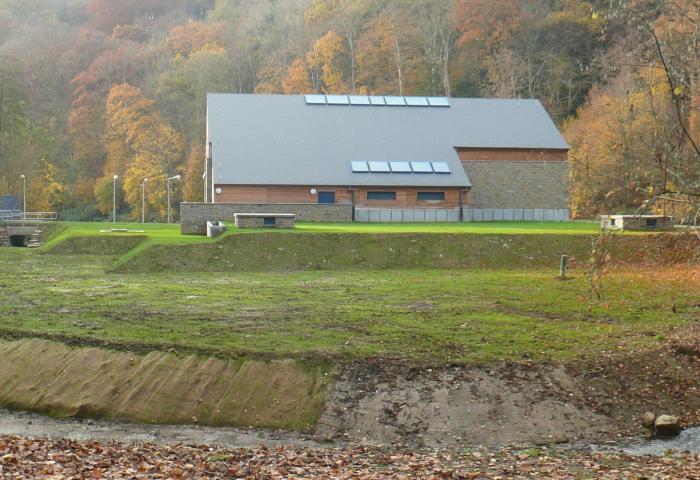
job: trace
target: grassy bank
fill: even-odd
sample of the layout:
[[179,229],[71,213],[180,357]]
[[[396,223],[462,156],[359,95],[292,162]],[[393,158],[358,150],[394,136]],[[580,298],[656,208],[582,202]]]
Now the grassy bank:
[[611,349],[653,346],[668,330],[697,319],[698,287],[683,276],[669,275],[659,283],[660,270],[650,275],[619,271],[611,275],[605,287],[605,302],[590,302],[585,272],[573,270],[571,281],[558,281],[555,268],[521,270],[489,269],[334,271],[271,273],[193,273],[153,272],[127,275],[108,273],[114,257],[41,255],[21,249],[1,249],[0,254],[0,294],[7,300],[0,303],[0,329],[7,333],[137,345],[146,349],[171,348],[214,353],[224,356],[248,355],[265,358],[363,358],[377,356],[399,357],[422,362],[482,362],[498,360],[565,359]]
[[557,235],[551,234],[523,235],[404,233],[324,233],[310,232],[305,234],[289,235],[268,232],[230,236],[215,243],[206,244],[172,245],[156,243],[120,259],[115,271],[122,273],[139,273],[160,271],[181,272],[274,271],[392,269],[478,268],[482,269],[552,267],[557,265],[561,254],[567,254],[573,258],[588,258],[592,237],[585,235]]

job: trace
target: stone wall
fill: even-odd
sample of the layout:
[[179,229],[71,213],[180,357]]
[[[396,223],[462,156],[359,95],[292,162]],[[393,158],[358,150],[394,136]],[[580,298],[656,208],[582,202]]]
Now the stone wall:
[[[283,216],[264,215],[257,216],[243,215],[236,215],[235,224],[236,228],[294,228],[295,224],[295,216]],[[274,219],[274,225],[265,225],[265,219],[267,218]]]
[[512,161],[490,160],[488,161],[463,161],[462,163],[472,185],[468,202],[469,207],[477,209],[544,209],[549,210],[568,209],[569,198],[568,183],[568,162],[540,161]]
[[352,204],[239,204],[217,203],[181,203],[181,233],[186,234],[195,234],[206,235],[206,221],[235,221],[235,213],[271,213],[294,214],[298,221],[321,222],[335,222],[344,223],[352,221],[353,209]]

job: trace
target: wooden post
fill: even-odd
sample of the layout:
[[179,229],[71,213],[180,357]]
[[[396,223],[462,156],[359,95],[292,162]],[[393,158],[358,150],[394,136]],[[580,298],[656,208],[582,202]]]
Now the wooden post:
[[566,277],[568,265],[568,257],[567,255],[563,255],[561,256],[560,269],[560,279],[565,279]]

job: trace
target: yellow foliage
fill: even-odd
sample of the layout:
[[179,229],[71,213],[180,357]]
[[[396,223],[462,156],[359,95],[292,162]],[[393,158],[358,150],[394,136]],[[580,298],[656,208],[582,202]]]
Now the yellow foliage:
[[183,154],[183,140],[181,135],[170,126],[154,108],[154,102],[144,96],[140,89],[127,84],[113,86],[108,96],[106,112],[107,125],[106,148],[109,156],[107,163],[112,171],[104,173],[108,175],[116,173],[124,176],[123,185],[126,202],[131,208],[133,218],[139,218],[141,207],[142,183],[144,178],[149,178],[147,201],[151,211],[156,210],[162,217],[166,213],[166,178],[174,174]]
[[342,60],[342,56],[345,52],[345,44],[341,36],[334,31],[330,31],[316,41],[311,51],[307,56],[307,60],[310,66],[321,71],[321,78],[323,82],[323,90],[327,93],[342,93],[348,90],[347,86],[343,79]]

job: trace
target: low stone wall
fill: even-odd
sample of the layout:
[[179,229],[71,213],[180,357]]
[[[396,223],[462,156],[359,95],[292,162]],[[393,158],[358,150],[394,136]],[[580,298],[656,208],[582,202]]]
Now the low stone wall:
[[235,221],[235,213],[268,213],[295,214],[298,221],[319,222],[334,222],[343,223],[352,222],[353,216],[353,206],[349,204],[241,204],[219,203],[181,203],[181,233],[186,234],[197,234],[202,235],[206,234],[206,221]]
[[[294,228],[295,224],[295,216],[290,214],[286,215],[282,214],[236,214],[235,219],[235,226],[238,228]],[[267,224],[268,218],[271,223]]]

